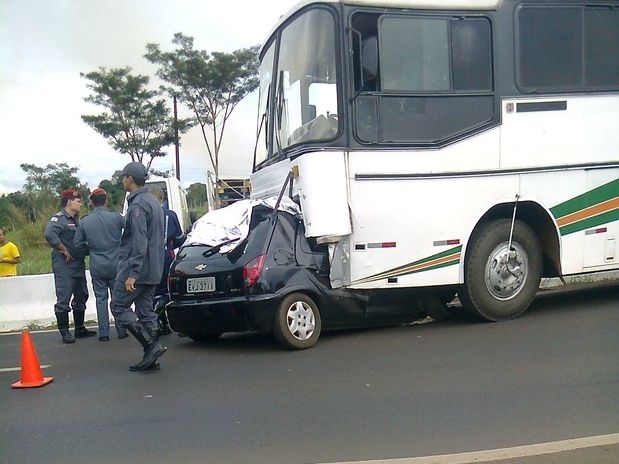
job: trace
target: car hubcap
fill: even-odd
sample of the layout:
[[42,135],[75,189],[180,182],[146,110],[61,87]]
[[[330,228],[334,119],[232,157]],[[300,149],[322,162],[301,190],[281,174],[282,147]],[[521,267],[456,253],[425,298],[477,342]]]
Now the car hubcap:
[[490,254],[485,269],[485,280],[486,286],[491,295],[499,300],[508,300],[515,297],[522,289],[527,276],[529,266],[528,261],[528,257],[525,251],[519,244],[512,242],[512,247],[510,252],[507,242],[498,245]]
[[314,332],[315,326],[315,317],[312,308],[306,303],[301,301],[297,301],[290,306],[287,312],[287,322],[290,333],[297,339],[303,341],[309,339]]

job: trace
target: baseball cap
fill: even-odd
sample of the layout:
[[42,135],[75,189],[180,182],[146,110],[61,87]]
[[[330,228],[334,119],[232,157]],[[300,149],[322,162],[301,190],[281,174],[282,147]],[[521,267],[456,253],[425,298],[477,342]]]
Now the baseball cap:
[[131,162],[124,167],[122,171],[122,176],[131,176],[134,180],[139,181],[139,180],[144,181],[148,176],[146,167],[142,163],[138,162]]

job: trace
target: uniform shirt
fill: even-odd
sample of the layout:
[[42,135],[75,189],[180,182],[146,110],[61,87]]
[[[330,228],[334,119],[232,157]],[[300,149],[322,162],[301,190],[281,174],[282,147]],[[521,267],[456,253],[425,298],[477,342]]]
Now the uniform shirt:
[[160,203],[145,187],[141,187],[128,195],[127,200],[128,206],[125,219],[125,227],[123,231],[119,253],[119,261],[116,280],[124,281],[129,277],[135,278],[137,284],[157,284],[160,280],[163,272],[164,252],[164,229],[163,211]]
[[[78,217],[70,217],[64,209],[53,216],[47,224],[44,231],[45,240],[53,247],[51,255],[52,257],[52,270],[56,276],[67,276],[80,277],[85,275],[84,252],[77,248],[74,243],[74,238],[79,221]],[[74,259],[66,263],[65,256],[54,247],[60,243],[63,244]]]
[[124,222],[124,218],[117,212],[110,211],[106,206],[99,206],[94,208],[90,214],[80,219],[74,239],[76,246],[90,255],[90,273],[94,276],[106,279],[113,279],[116,275],[118,260],[118,254]]
[[[16,245],[12,242],[8,241],[4,245],[0,246],[0,257],[12,259],[19,258],[20,254],[18,249]],[[17,268],[16,264],[0,262],[0,277],[9,276],[17,276]]]
[[172,262],[174,261],[175,255],[175,249],[181,246],[186,241],[186,236],[182,230],[177,216],[175,212],[166,208],[164,204],[163,208],[164,220],[164,234],[165,238],[164,251],[164,260],[163,273],[155,291],[157,295],[167,294],[167,280]]
[[[167,209],[163,206],[164,220],[165,251],[164,270],[168,269],[174,258],[174,250],[182,245],[185,241],[186,237],[181,228],[180,223],[176,214],[174,211]],[[164,275],[168,274],[164,271]]]

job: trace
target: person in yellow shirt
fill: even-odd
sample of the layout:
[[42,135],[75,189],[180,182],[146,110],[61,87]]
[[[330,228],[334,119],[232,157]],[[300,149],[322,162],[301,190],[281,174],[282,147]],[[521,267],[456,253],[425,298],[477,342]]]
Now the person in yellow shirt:
[[0,277],[13,276],[17,276],[17,267],[16,265],[22,262],[17,246],[13,243],[7,240],[5,230],[4,228],[0,227]]

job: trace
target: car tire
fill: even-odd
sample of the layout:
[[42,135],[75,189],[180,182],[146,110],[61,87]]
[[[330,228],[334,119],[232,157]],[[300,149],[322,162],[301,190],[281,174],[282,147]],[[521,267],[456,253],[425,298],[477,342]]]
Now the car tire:
[[498,321],[512,319],[524,313],[535,297],[539,288],[543,264],[543,257],[541,245],[532,229],[527,224],[515,220],[511,247],[514,254],[510,257],[508,249],[511,225],[511,221],[507,219],[489,221],[480,230],[473,240],[465,265],[465,282],[459,295],[464,309],[471,314],[487,321]]
[[278,342],[286,348],[298,350],[310,348],[316,344],[321,332],[321,317],[317,306],[313,300],[307,295],[300,293],[293,293],[285,297],[280,304],[276,312],[273,327],[273,335]]

